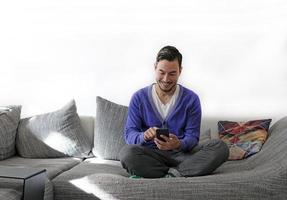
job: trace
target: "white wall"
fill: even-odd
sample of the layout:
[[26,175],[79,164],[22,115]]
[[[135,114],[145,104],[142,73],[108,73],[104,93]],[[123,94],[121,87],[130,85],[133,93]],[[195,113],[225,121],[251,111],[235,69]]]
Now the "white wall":
[[74,98],[77,103],[79,114],[94,115],[96,108],[95,100],[98,95],[121,104],[127,105],[133,92],[153,81],[153,64],[157,52],[163,45],[175,45],[182,52],[184,69],[180,82],[196,91],[200,95],[205,116],[255,116],[277,117],[287,115],[287,1],[283,0],[188,0],[157,0],[134,1],[100,0],[51,0],[41,1],[37,0],[15,1],[1,1],[0,9],[0,105],[19,104],[23,105],[22,115],[27,116],[51,111],[61,107],[70,99]]

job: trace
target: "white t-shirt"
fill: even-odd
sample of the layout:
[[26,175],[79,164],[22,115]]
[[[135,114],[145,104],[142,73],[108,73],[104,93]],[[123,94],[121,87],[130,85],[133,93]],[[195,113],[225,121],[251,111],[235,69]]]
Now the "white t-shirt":
[[173,95],[168,103],[164,104],[161,101],[156,92],[155,83],[152,87],[152,95],[153,101],[158,111],[163,119],[165,119],[168,114],[170,110],[174,105],[178,96],[180,88],[179,85],[176,85],[176,89]]

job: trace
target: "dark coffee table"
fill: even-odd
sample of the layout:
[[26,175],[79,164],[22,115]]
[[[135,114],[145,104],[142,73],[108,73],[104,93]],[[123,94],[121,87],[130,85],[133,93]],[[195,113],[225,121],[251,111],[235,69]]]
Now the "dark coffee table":
[[44,198],[45,183],[46,173],[46,169],[27,168],[10,166],[0,166],[0,178],[16,179],[20,179],[23,180],[22,200],[43,200]]

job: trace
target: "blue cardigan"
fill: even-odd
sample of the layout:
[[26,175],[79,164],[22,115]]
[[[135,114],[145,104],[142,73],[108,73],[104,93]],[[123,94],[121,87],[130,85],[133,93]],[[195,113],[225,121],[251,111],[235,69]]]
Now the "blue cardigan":
[[201,115],[201,109],[199,97],[193,91],[186,88],[180,85],[180,89],[178,97],[174,105],[170,110],[165,120],[162,118],[157,109],[153,101],[152,96],[152,84],[150,86],[143,88],[138,91],[133,95],[129,105],[128,114],[125,129],[125,140],[127,144],[138,144],[152,148],[157,148],[153,140],[149,141],[144,141],[144,133],[149,127],[167,128],[180,139],[181,143],[181,150],[185,152],[189,151],[198,143],[200,131]]

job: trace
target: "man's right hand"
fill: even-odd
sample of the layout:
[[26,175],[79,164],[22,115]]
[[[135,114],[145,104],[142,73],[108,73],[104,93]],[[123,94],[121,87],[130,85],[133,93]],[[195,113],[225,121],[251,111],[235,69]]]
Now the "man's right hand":
[[147,141],[154,139],[156,136],[156,127],[152,127],[148,129],[144,132],[144,140]]

